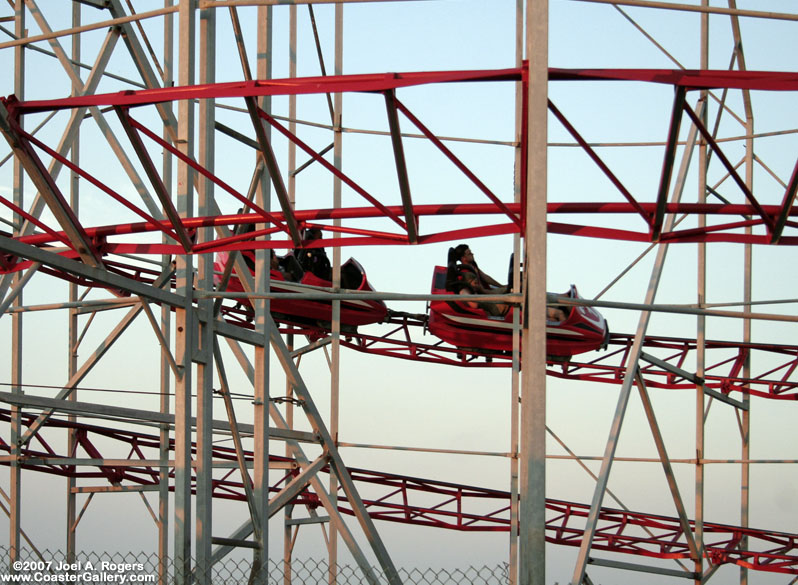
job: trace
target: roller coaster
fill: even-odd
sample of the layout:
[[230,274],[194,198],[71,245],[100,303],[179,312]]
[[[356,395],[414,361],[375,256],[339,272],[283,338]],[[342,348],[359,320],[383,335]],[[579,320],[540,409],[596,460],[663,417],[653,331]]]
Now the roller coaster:
[[[71,284],[72,294],[59,308],[87,312],[126,308],[128,312],[82,367],[71,361],[69,378],[53,399],[22,392],[20,347],[12,340],[11,392],[0,392],[0,419],[11,432],[0,437],[1,463],[10,469],[13,509],[20,508],[20,473],[34,471],[71,479],[74,494],[103,490],[172,491],[177,517],[191,512],[193,497],[199,514],[208,514],[213,499],[247,502],[253,521],[223,543],[223,549],[241,545],[266,555],[263,532],[269,518],[287,505],[327,510],[370,584],[378,581],[339,514],[355,516],[390,584],[400,581],[372,520],[469,532],[520,532],[518,501],[530,495],[345,466],[336,434],[321,417],[293,359],[329,345],[400,365],[403,360],[449,368],[510,370],[523,376],[521,339],[529,327],[530,286],[521,260],[510,268],[519,284],[499,294],[459,294],[447,287],[442,258],[430,258],[431,292],[393,293],[368,280],[369,265],[337,260],[324,278],[288,265],[297,254],[385,246],[392,250],[499,236],[514,236],[517,244],[532,237],[533,147],[534,106],[529,101],[540,81],[540,64],[520,59],[514,68],[252,78],[217,84],[207,65],[198,83],[189,73],[174,86],[158,81],[129,15],[118,0],[105,2],[113,21],[89,78],[70,97],[55,99],[0,98],[0,130],[16,161],[15,189],[28,180],[38,193],[31,205],[0,195],[6,226],[0,225],[0,312],[19,331],[19,316],[29,310],[19,299],[28,282],[42,274]],[[735,164],[704,110],[708,92],[798,93],[798,73],[737,70],[545,68],[543,83],[666,88],[673,98],[652,201],[636,197],[549,94],[544,111],[613,187],[620,200],[545,202],[546,233],[666,247],[673,244],[791,247],[797,245],[798,161],[776,197],[761,198]],[[620,303],[580,297],[574,286],[565,294],[547,294],[547,304],[562,309],[564,320],[546,323],[545,373],[549,378],[620,386],[618,426],[633,383],[646,401],[648,389],[689,390],[732,407],[743,430],[752,399],[789,402],[798,399],[798,344],[658,335],[648,332],[644,316],[635,334],[609,328],[603,316],[608,309],[795,322],[793,316],[726,312],[705,306]],[[545,540],[552,544],[581,548],[574,582],[589,583],[588,562],[703,581],[725,564],[767,573],[798,575],[798,534],[688,518],[682,505],[674,517],[603,505],[608,469],[602,468],[592,504],[545,499]],[[510,87],[517,92],[516,196],[497,193],[466,158],[438,136],[402,92],[433,87],[449,90],[473,85]],[[383,105],[395,184],[377,193],[301,135],[294,115],[281,118],[270,108],[270,99],[356,95]],[[72,400],[85,376],[139,314],[146,313],[162,347],[163,379],[174,380],[175,405],[158,411]],[[400,119],[480,197],[480,201],[419,203],[413,197]],[[299,208],[285,179],[282,156],[275,151],[277,140],[321,170],[360,204]],[[736,192],[733,203],[708,187],[719,202],[683,202],[677,195],[685,180],[675,161],[698,144],[723,170]],[[77,157],[70,149],[86,116],[93,116],[130,181],[106,178],[102,157]],[[250,400],[257,425],[237,422],[218,339],[228,341],[254,388]],[[146,88],[100,93],[96,91],[117,39],[124,41]],[[295,430],[266,393],[269,343],[294,394],[283,400],[307,415],[312,432]],[[210,135],[223,136],[256,161],[249,190],[216,167]],[[87,187],[110,222],[88,224],[63,188],[62,169]],[[191,526],[175,541],[179,583],[190,581]],[[69,118],[60,139],[32,129],[34,121],[63,114]],[[244,129],[223,124],[204,108],[218,102],[245,118]],[[44,20],[36,22],[67,70],[73,67]],[[208,419],[212,396],[225,402],[227,421]],[[202,537],[197,565],[214,563],[210,537]],[[409,300],[428,303],[424,312],[397,311],[391,303]],[[503,303],[509,308],[498,317],[473,306],[478,302]],[[678,564],[644,568],[625,561],[633,557]],[[162,425],[158,435],[129,430],[142,422]],[[237,440],[235,448],[212,443],[214,431]],[[290,456],[275,456],[268,441],[284,441]],[[81,416],[116,420],[119,426],[86,424]],[[174,319],[175,329],[157,323],[151,306],[161,307],[164,323]],[[309,243],[302,230],[322,230],[329,235]],[[19,525],[12,519],[12,549],[21,546]],[[201,129],[195,138],[193,104],[200,104]],[[590,551],[602,551],[621,561],[587,558]],[[649,292],[656,290],[662,263],[658,258]],[[288,338],[308,340],[302,349],[287,348]],[[312,460],[302,449],[321,446],[322,455]],[[669,479],[674,478],[663,448],[659,453]],[[156,165],[156,151],[178,167]],[[689,227],[678,228],[678,216],[696,219]],[[251,364],[240,347],[251,346],[256,356]],[[331,128],[340,140],[341,122],[333,117]],[[111,113],[122,141],[104,119]],[[676,502],[680,498],[674,479],[669,486]],[[253,449],[243,448],[241,437],[252,438]],[[192,385],[201,388],[193,410]],[[584,223],[554,220],[574,215]],[[651,429],[662,448],[656,421]],[[269,255],[284,260],[269,267]]]

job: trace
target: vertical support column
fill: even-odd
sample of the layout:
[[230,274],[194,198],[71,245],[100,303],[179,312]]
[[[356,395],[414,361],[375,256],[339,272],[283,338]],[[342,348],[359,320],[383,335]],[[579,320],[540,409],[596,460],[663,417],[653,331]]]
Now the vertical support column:
[[[520,413],[519,411],[521,318],[522,308],[518,307],[513,310],[513,355],[511,379],[510,428],[510,527],[509,550],[509,585],[517,585],[519,573],[518,541],[519,533],[519,434]],[[519,81],[516,85],[515,106],[516,111],[515,130],[516,142],[514,166],[514,199],[518,204],[522,199],[521,167],[527,162],[521,159],[524,152],[521,147],[524,115],[523,109],[525,102],[523,94],[527,86]],[[516,0],[515,36],[516,40],[516,67],[522,67],[524,53],[524,0]],[[520,268],[521,260],[521,239],[516,235],[513,242],[514,259],[512,292],[516,293],[521,290]]]
[[[744,528],[749,527],[750,513],[750,455],[750,410],[751,406],[750,395],[744,393],[743,400],[744,408],[741,414],[738,413],[741,437],[741,499],[740,526]],[[745,111],[746,147],[745,161],[746,175],[746,187],[753,193],[754,154],[754,118],[750,92],[743,89],[743,102]],[[744,266],[743,299],[745,308],[750,308],[752,300],[752,245],[744,244]],[[734,14],[730,16],[738,66],[741,71],[747,70],[738,15]],[[746,317],[743,322],[743,343],[750,343],[752,334],[752,320]],[[744,363],[742,375],[747,378],[751,375],[750,352]],[[740,585],[748,585],[748,568],[740,567]],[[740,545],[744,550],[748,545],[748,537],[743,535]],[[730,0],[729,7],[736,10],[736,0]],[[750,226],[746,228],[746,234],[750,235],[753,230]]]
[[[71,564],[75,562],[76,548],[76,494],[72,491],[76,484],[75,477],[69,476],[66,482],[66,550],[67,562]],[[68,336],[68,355],[67,359],[68,379],[72,379],[77,370],[77,350],[78,326],[77,309],[69,309]],[[79,176],[73,170],[70,174],[70,206],[74,212],[79,218]],[[81,59],[81,37],[78,33],[72,36],[72,45],[71,58],[75,63],[79,63]],[[79,130],[76,130],[70,152],[70,159],[74,164],[79,165]],[[74,3],[72,7],[72,27],[80,27],[81,17],[81,3]],[[78,95],[82,89],[79,76],[79,71],[75,71],[78,79],[72,78],[72,96]],[[70,429],[68,439],[68,453],[73,453],[76,442],[75,436],[76,429]],[[69,283],[69,302],[76,302],[78,297],[78,288],[76,284]],[[78,392],[74,390],[67,399],[76,402]],[[71,414],[68,419],[72,422],[77,422],[77,416]]]
[[[196,490],[196,570],[197,582],[202,585],[211,583],[212,529],[212,488],[213,470],[212,465],[213,433],[212,429],[213,413],[213,299],[203,297],[197,304],[199,316],[198,323],[199,336],[197,354],[197,435]],[[199,84],[210,84],[215,82],[216,49],[216,8],[206,7],[200,11],[200,61]],[[204,99],[199,101],[199,142],[198,163],[213,174],[215,170],[215,99]],[[200,178],[198,184],[198,212],[200,216],[209,216],[213,214],[214,185],[208,178]],[[198,256],[198,269],[197,286],[201,289],[210,291],[213,287],[213,255],[203,254]],[[197,229],[197,242],[207,242],[213,238],[213,227]]]
[[526,33],[526,52],[529,65],[527,151],[527,181],[525,228],[525,274],[526,294],[524,306],[525,315],[522,333],[521,434],[521,459],[520,548],[519,584],[524,585],[545,585],[545,553],[546,375],[545,366],[546,262],[547,136],[548,64],[548,0],[527,0]]
[[[742,412],[741,433],[742,444],[741,453],[741,458],[743,462],[741,469],[741,503],[740,526],[746,529],[749,525],[750,517],[750,462],[750,422],[751,402],[750,395],[746,393],[743,397],[744,408]],[[753,113],[750,106],[750,96],[746,96],[745,104],[746,112],[746,184],[753,193],[754,155],[754,124]],[[751,244],[744,244],[744,272],[743,295],[744,307],[751,307],[752,297],[752,275],[753,249]],[[749,317],[743,321],[743,343],[747,344],[751,342],[752,334],[752,321]],[[742,374],[747,380],[751,375],[751,358],[750,351],[745,360]],[[748,585],[748,568],[740,567],[740,585]],[[748,547],[748,537],[744,536],[741,541],[740,547]],[[747,234],[752,234],[752,229],[749,225],[746,229]],[[741,47],[741,69],[744,64]]]
[[[254,497],[258,526],[254,527],[258,546],[253,555],[253,568],[250,582],[255,584],[266,583],[268,579],[268,563],[269,541],[268,534],[269,464],[269,408],[270,404],[269,371],[270,358],[269,341],[271,333],[270,302],[264,298],[253,301],[255,312],[255,329],[263,339],[255,348],[254,411]],[[268,79],[272,78],[272,6],[259,6],[257,14],[257,79]],[[256,254],[255,291],[259,293],[269,293],[269,250],[258,250]],[[264,164],[257,192],[257,202],[263,209],[270,210],[270,188],[271,182],[268,169]],[[267,112],[271,112],[271,98],[264,97],[259,99],[259,107]],[[266,127],[263,132],[270,133],[270,128]]]
[[[13,563],[19,558],[21,543],[21,469],[17,463],[20,452],[18,441],[22,435],[20,411],[18,407],[12,406],[10,435],[12,460],[10,466],[10,511],[9,544],[10,548],[9,569],[13,572]],[[23,318],[22,313],[14,313],[12,317],[11,348],[11,370],[12,392],[16,394],[22,394],[22,360]],[[19,45],[14,48],[14,93],[22,101],[25,97],[25,46]],[[23,188],[24,176],[22,164],[18,157],[15,157],[13,172],[13,201],[20,208],[24,208],[24,192]],[[15,35],[19,38],[26,36],[24,0],[15,0]],[[14,215],[14,224],[19,227],[14,230],[15,236],[20,235],[23,223],[23,217]],[[21,307],[23,302],[23,293],[21,292],[14,301],[14,307]],[[18,272],[12,279],[13,286],[18,283],[21,276]]]
[[[746,393],[743,397],[744,408],[741,415],[741,457],[742,463],[741,472],[740,527],[745,528],[749,527],[750,517],[750,454],[751,450],[750,441],[750,416],[751,402],[750,395]],[[744,246],[744,306],[749,308],[752,300],[752,247],[749,243]],[[743,326],[743,344],[751,343],[752,323],[750,318],[745,318]],[[750,353],[746,356],[742,374],[744,378],[750,378],[751,370],[751,358]],[[740,567],[740,585],[748,585],[748,571],[747,567]],[[747,162],[748,185],[751,187],[752,164]],[[748,546],[748,536],[743,536],[740,544],[741,548]],[[753,154],[753,144],[748,144],[747,157]],[[750,137],[753,130],[753,124],[751,123],[747,131]],[[751,228],[749,227],[745,230],[750,232]],[[749,137],[748,142],[754,142]]]
[[[331,355],[332,353],[330,432],[333,439],[337,445],[339,429],[340,356],[340,300],[333,301]],[[335,93],[333,101],[334,122],[333,161],[336,169],[342,170],[342,112],[343,94]],[[335,4],[335,52],[334,75],[343,75],[343,4]],[[337,581],[338,559],[338,530],[335,523],[329,523],[329,585],[335,585]],[[333,287],[336,291],[341,285],[341,249],[337,245],[333,250]],[[342,201],[342,182],[336,175],[333,180],[333,208],[340,208]],[[330,474],[330,492],[333,507],[337,510],[338,477],[334,474]],[[340,225],[340,220],[336,219],[333,224]],[[334,231],[334,238],[338,238],[340,234]]]
[[[175,441],[174,580],[177,585],[189,585],[191,581],[191,551],[192,529],[191,490],[192,468],[191,452],[192,434],[192,353],[194,342],[196,322],[192,306],[193,286],[193,260],[191,255],[179,255],[176,259],[177,292],[185,297],[185,305],[175,310],[176,334],[175,356],[180,372],[175,385]],[[194,43],[196,0],[180,0],[178,27],[179,55],[178,82],[180,86],[194,85],[195,49]],[[178,149],[189,158],[193,157],[194,131],[194,105],[192,100],[180,100],[178,104]],[[193,210],[194,174],[190,166],[183,162],[178,162],[177,194],[177,208],[181,217],[188,217]]]
[[[292,581],[292,574],[293,530],[291,522],[294,505],[285,506],[284,515],[283,578],[284,585],[290,585]],[[297,36],[298,12],[296,4],[289,7],[289,77],[294,79],[297,75]],[[294,209],[296,202],[296,161],[297,147],[293,141],[289,141],[288,148],[288,174],[287,187],[290,204]],[[297,96],[293,94],[289,96],[288,113],[288,129],[294,135],[296,134],[297,102]],[[293,388],[289,381],[286,381],[286,396],[290,398],[285,403],[286,413],[285,417],[289,428],[293,430],[294,420],[294,406],[290,399],[293,395]],[[293,337],[291,333],[287,338],[286,342],[289,351],[293,350]],[[291,447],[286,443],[286,456],[291,456]]]
[[[696,385],[695,415],[696,419],[695,443],[696,458],[695,479],[695,512],[694,537],[698,552],[694,567],[697,577],[695,581],[696,585],[700,585],[704,568],[703,556],[704,550],[703,528],[704,514],[705,468],[703,461],[705,448],[705,424],[704,420],[705,402],[704,383]],[[705,372],[706,316],[700,314],[697,318],[696,345],[696,375],[703,381]],[[708,156],[707,144],[704,137],[700,135],[698,157],[698,203],[706,203],[706,191]],[[697,303],[700,308],[706,301],[706,243],[699,243],[697,250]],[[701,69],[707,69],[709,61],[709,15],[705,12],[700,15],[701,26],[700,63]],[[708,111],[707,104],[708,92],[702,90],[700,97],[705,107],[697,108],[703,124],[707,127]],[[700,229],[706,226],[706,215],[699,215],[698,220]],[[707,6],[709,0],[703,0],[702,5]]]
[[[162,424],[159,433],[160,437],[159,458],[161,465],[159,470],[158,543],[158,585],[166,585],[169,581],[169,566],[168,562],[169,550],[169,469],[166,464],[170,457],[169,443],[170,437],[170,425]],[[162,82],[164,87],[172,87],[174,80],[174,14],[170,13],[164,16],[164,32],[163,77]],[[171,411],[171,389],[170,348],[164,346],[161,351],[160,374],[160,412],[168,415]],[[162,164],[162,176],[164,185],[170,197],[172,193],[172,155],[164,149]],[[172,316],[171,307],[161,306],[161,331],[164,339],[171,340]],[[167,255],[163,255],[161,269],[166,271],[171,263],[171,258]],[[163,136],[167,140],[171,134],[171,128],[164,123],[163,128]],[[166,118],[172,118],[172,104],[165,104],[169,114]],[[165,6],[174,6],[174,0],[164,0]],[[168,238],[164,236],[163,240],[165,244]]]

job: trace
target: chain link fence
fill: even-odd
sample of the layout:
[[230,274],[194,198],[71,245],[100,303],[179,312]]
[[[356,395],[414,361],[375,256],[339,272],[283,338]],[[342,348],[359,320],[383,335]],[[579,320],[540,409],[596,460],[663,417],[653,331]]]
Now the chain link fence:
[[[166,559],[162,566],[156,553],[77,553],[74,559],[68,559],[65,553],[58,551],[22,549],[16,560],[12,561],[9,547],[0,546],[0,584],[23,583],[65,583],[101,585],[131,585],[139,583],[165,584],[174,582],[176,563],[174,559]],[[257,582],[270,585],[327,585],[329,581],[329,566],[326,560],[295,559],[290,563],[269,560],[266,570],[261,579],[255,580],[253,560],[228,558],[214,564],[211,570],[210,585],[249,585]],[[399,569],[400,579],[406,585],[507,585],[509,581],[509,566],[505,563],[492,567],[453,569]],[[358,566],[337,566],[337,585],[370,585],[368,580]],[[372,569],[380,584],[387,585],[388,581],[379,569]]]

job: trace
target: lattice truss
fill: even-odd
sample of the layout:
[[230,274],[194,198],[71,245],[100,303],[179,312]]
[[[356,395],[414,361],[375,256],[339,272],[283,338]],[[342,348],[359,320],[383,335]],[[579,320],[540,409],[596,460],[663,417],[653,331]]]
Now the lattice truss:
[[[1,438],[3,450],[23,467],[81,480],[77,493],[92,493],[86,482],[103,482],[120,489],[154,488],[165,482],[174,490],[248,502],[254,519],[221,547],[262,539],[256,519],[291,504],[327,509],[370,581],[377,579],[339,514],[356,515],[389,579],[398,578],[371,519],[471,531],[510,531],[510,493],[345,467],[332,437],[293,361],[300,355],[333,344],[373,355],[464,367],[512,367],[513,354],[450,346],[426,335],[426,315],[392,311],[380,326],[341,331],[329,323],[299,323],[265,311],[263,280],[250,272],[240,252],[287,251],[302,245],[302,230],[321,226],[327,235],[310,246],[335,249],[432,245],[487,236],[526,236],[527,149],[529,69],[525,61],[504,69],[327,75],[323,60],[322,75],[276,78],[251,72],[237,9],[200,1],[201,8],[230,23],[241,59],[240,81],[217,83],[205,58],[214,48],[199,46],[199,80],[182,71],[176,81],[159,61],[140,22],[178,12],[177,7],[137,15],[119,0],[82,3],[98,10],[79,32],[97,36],[94,56],[67,54],[64,32],[54,34],[47,7],[25,0],[25,13],[41,34],[25,49],[55,56],[71,83],[71,92],[46,89],[36,96],[14,95],[9,82],[0,103],[0,130],[9,148],[2,163],[15,188],[0,190],[0,317],[7,321],[37,307],[20,304],[22,292],[38,280],[56,278],[76,285],[69,302],[59,304],[74,315],[114,309],[128,311],[85,362],[73,365],[55,400],[2,392],[2,401],[14,408],[0,416],[19,430]],[[728,244],[790,247],[798,244],[795,197],[798,186],[798,148],[790,141],[776,169],[753,150],[751,95],[796,95],[798,73],[749,71],[738,41],[729,70],[647,69],[550,69],[549,123],[583,156],[582,163],[610,186],[608,199],[549,196],[548,233],[640,244]],[[66,400],[138,316],[150,320],[175,385],[195,383],[209,389],[208,376],[217,376],[228,415],[224,433],[259,436],[254,425],[237,423],[220,346],[227,343],[252,386],[255,402],[264,368],[257,355],[271,344],[298,398],[288,398],[307,414],[313,432],[294,431],[274,403],[265,407],[272,418],[271,439],[287,442],[292,458],[266,457],[273,467],[286,470],[267,489],[273,499],[258,513],[249,469],[263,453],[256,449],[211,447],[192,440],[192,421],[179,422],[177,412],[138,411]],[[795,400],[798,345],[751,341],[709,341],[649,334],[642,320],[637,334],[612,331],[607,352],[548,363],[551,377],[614,384],[628,389],[636,379],[644,399],[647,389],[702,389],[707,395],[745,412],[751,397]],[[580,88],[646,86],[670,91],[667,115],[657,101],[644,115],[662,119],[657,178],[643,189],[628,184],[558,101],[559,88],[572,84]],[[597,507],[549,499],[546,537],[552,543],[653,558],[696,560],[695,526],[682,511],[673,518],[601,506]],[[485,178],[487,166],[457,149],[457,141],[438,137],[434,118],[411,103],[414,90],[455,94],[472,86],[502,87],[506,109],[517,112],[515,134],[504,145],[519,158],[514,188],[501,190]],[[702,522],[703,550],[709,569],[728,563],[758,570],[798,574],[794,534]],[[329,154],[342,131],[332,95],[356,96],[378,109],[382,151],[351,159],[345,168]],[[200,456],[230,464],[230,470],[207,475],[155,465],[164,437],[54,418],[57,411],[188,428],[182,439],[168,438],[168,458]],[[410,191],[416,180],[407,155],[409,140],[422,141],[432,165],[447,166],[469,193],[460,199]],[[275,113],[278,100],[306,96],[329,99],[330,120],[305,124]],[[689,161],[697,159],[699,144],[718,179],[695,201],[683,196]],[[345,194],[330,206],[296,188],[296,178],[307,169],[336,181]],[[154,305],[176,313],[176,327],[197,328],[186,352],[157,322]],[[726,317],[706,307],[654,306],[652,295],[645,304],[623,307]],[[369,157],[389,161],[390,172],[376,182],[368,179]],[[124,59],[136,77],[135,81],[109,73],[115,59]],[[340,493],[328,494],[318,475],[332,473],[340,482]],[[234,270],[245,292],[237,296],[223,292]],[[22,42],[5,29],[10,40],[0,43],[0,50],[11,55]],[[71,450],[49,438],[66,428],[73,438]],[[291,352],[282,335],[308,339],[308,345]],[[741,169],[744,164],[767,175],[755,185]],[[88,214],[70,191],[79,179]],[[76,143],[94,141],[88,155],[77,156]],[[789,314],[748,316],[794,323]],[[213,280],[213,258],[230,258]],[[322,455],[307,457],[303,444],[318,446]],[[587,301],[598,307],[618,308],[621,303]],[[697,372],[698,352],[707,353],[703,371]],[[732,10],[730,20],[739,42],[739,21]],[[735,111],[730,95],[738,96],[745,113]],[[23,386],[7,372],[1,382]],[[261,274],[268,255],[256,254]],[[255,348],[254,364],[241,347]],[[729,116],[741,123],[729,131]],[[792,128],[772,131],[790,136]]]

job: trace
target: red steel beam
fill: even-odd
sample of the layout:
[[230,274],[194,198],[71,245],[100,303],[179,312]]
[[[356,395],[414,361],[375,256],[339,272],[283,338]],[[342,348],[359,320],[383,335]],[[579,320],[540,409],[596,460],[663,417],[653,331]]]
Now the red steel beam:
[[294,143],[314,160],[320,164],[366,200],[400,226],[403,230],[407,230],[407,226],[395,212],[390,208],[384,205],[344,173],[337,169],[319,154],[267,113],[259,109],[258,115],[265,120],[272,126]]
[[650,214],[646,213],[640,204],[626,188],[613,172],[609,168],[570,122],[565,117],[550,99],[548,105],[549,109],[588,155],[632,206],[648,225],[651,220]]
[[756,210],[768,228],[768,231],[772,233],[774,226],[774,221],[772,217],[766,213],[753,194],[746,183],[738,174],[734,166],[725,155],[714,138],[698,116],[688,104],[684,103],[683,108],[711,148],[718,157],[732,178],[744,194],[746,198]]
[[180,243],[186,253],[190,253],[193,245],[192,239],[183,225],[182,220],[177,209],[172,202],[171,193],[162,180],[156,166],[152,160],[138,133],[132,125],[126,109],[122,108],[115,108],[121,124],[136,154],[146,173],[155,192],[163,207],[164,213],[171,223],[173,229],[177,236],[176,238]]
[[670,189],[670,185],[675,158],[676,149],[681,123],[686,91],[684,87],[677,87],[674,98],[674,102],[661,175],[660,184],[657,197],[656,209],[651,224],[651,236],[653,241],[659,240],[665,213],[666,206]]
[[[90,106],[139,106],[186,99],[197,99],[356,92],[377,92],[426,84],[461,82],[507,82],[522,81],[527,69],[526,65],[520,68],[481,70],[390,73],[309,77],[272,80],[259,80],[140,90],[126,90],[114,93],[79,96],[55,100],[35,100],[20,102],[13,98],[5,98],[6,107],[26,113]],[[630,69],[575,69],[549,68],[549,81],[590,80],[650,82],[683,87],[689,90],[723,88],[774,91],[798,91],[798,73],[789,72],[709,70]]]
[[[193,160],[171,144],[132,118],[128,118],[133,127],[147,136],[163,148],[168,151],[201,175],[237,199],[241,204],[259,214],[259,218],[250,217],[251,223],[266,222],[274,225],[287,233],[288,230],[284,223],[284,219],[282,215],[269,212],[251,201],[228,184]],[[191,225],[193,218],[183,218],[184,225]]]
[[301,243],[302,239],[296,219],[293,213],[293,207],[268,135],[259,116],[262,111],[257,104],[256,98],[249,96],[245,100],[258,145],[258,150],[268,171],[268,175],[280,204],[290,237],[294,246],[298,247]]
[[515,223],[521,228],[522,222],[518,214],[513,212],[508,205],[501,201],[457,156],[421,122],[406,106],[397,99],[395,99],[396,106],[422,133],[429,140],[462,172],[494,203],[499,210],[510,218]]
[[797,160],[791,178],[787,186],[779,215],[776,219],[771,241],[772,244],[777,244],[780,240],[789,215],[790,215],[793,209],[793,205],[798,189],[798,162]]
[[174,231],[169,229],[167,225],[160,222],[143,210],[132,203],[98,179],[80,167],[70,160],[40,141],[32,135],[26,132],[22,131],[25,136],[34,144],[59,162],[106,194],[119,203],[170,237],[176,240],[180,239]]
[[0,105],[0,131],[19,160],[41,196],[45,201],[51,212],[61,226],[72,247],[86,264],[96,267],[102,266],[102,260],[80,221],[64,197],[59,188],[27,138],[13,112]]
[[389,90],[384,92],[386,111],[394,156],[397,178],[404,214],[408,242],[412,244],[418,243],[418,219],[413,212],[413,206],[406,160],[397,109],[398,104],[394,90]]
[[[265,222],[282,227],[282,214],[266,212],[254,205],[257,214],[235,214],[203,217],[183,218],[183,225],[188,229],[221,225],[233,225]],[[636,207],[627,202],[550,202],[548,206],[548,214],[620,214],[637,213]],[[550,233],[557,233],[633,241],[650,241],[650,234],[619,229],[549,222],[548,227]],[[733,233],[711,235],[720,227],[709,226],[704,229],[671,232],[666,235],[670,242],[723,241],[762,244],[770,243],[768,236]],[[666,213],[746,216],[756,213],[756,208],[747,204],[713,204],[680,203],[666,205]],[[413,206],[415,216],[435,215],[440,216],[481,215],[502,213],[493,203],[479,204],[430,204]],[[294,214],[299,221],[308,222],[336,219],[366,219],[382,216],[382,211],[371,207],[357,207],[337,209],[297,210]],[[142,223],[131,223],[85,228],[90,237],[105,237],[167,230],[171,225],[167,222],[150,221]],[[48,233],[23,236],[18,240],[33,245],[43,245],[58,241],[64,242],[65,234],[40,225]],[[394,244],[403,235],[377,231],[352,229],[351,233],[373,236]],[[291,248],[288,241],[275,240],[269,243],[253,243],[252,246],[264,246],[276,248]],[[781,213],[782,207],[774,205],[765,205],[761,207],[770,217]],[[782,236],[778,243],[782,245],[797,245],[798,237]],[[648,214],[654,214],[657,204],[641,202],[640,206]],[[358,242],[344,240],[340,242],[329,242],[328,245],[363,245]],[[507,209],[514,214],[521,206],[516,203],[506,203]],[[722,229],[733,230],[745,224],[735,223],[724,225]],[[393,215],[403,211],[400,206],[386,206]],[[429,234],[425,240],[445,241],[438,234]],[[227,250],[222,244],[239,240],[216,240],[220,250]],[[787,217],[798,217],[798,209],[790,207]],[[0,203],[17,211],[16,207],[5,199],[0,199]],[[214,250],[213,243],[202,248]],[[143,244],[142,253],[147,252],[147,244]],[[510,227],[508,233],[519,233]],[[452,239],[470,233],[453,235]],[[231,193],[238,193],[228,186]]]
[[[359,488],[370,515],[376,520],[470,532],[507,532],[510,528],[510,492],[353,468],[348,470]],[[66,477],[107,482],[117,485],[158,485],[158,470],[145,463],[146,451],[151,451],[156,460],[160,442],[157,436],[51,418],[36,436],[38,449],[30,442],[24,447],[20,463],[23,468]],[[678,518],[611,508],[602,508],[593,548],[607,552],[665,560],[690,558],[687,543]],[[798,534],[794,534],[706,522],[703,529],[706,552],[713,565],[734,564],[765,572],[798,574]],[[585,520],[590,509],[588,505],[547,498],[546,539],[551,543],[577,547],[581,540]],[[61,455],[42,437],[42,433],[64,428],[75,429],[79,446],[90,458],[103,459],[103,450],[125,452],[122,458],[132,462],[142,460],[141,465],[85,465],[59,464],[57,459],[79,457],[79,451]],[[237,469],[232,469],[212,479],[213,497],[241,501],[246,497],[241,481],[234,479]],[[319,497],[307,488],[294,502],[315,508],[320,505]],[[213,459],[235,461],[237,456],[232,448],[214,445]],[[275,493],[296,474],[296,469],[277,479],[269,489]],[[338,499],[341,513],[352,514],[345,496],[339,492]],[[10,453],[8,442],[0,435],[0,451]],[[0,410],[0,421],[10,421],[10,410]],[[36,416],[24,413],[23,424],[30,424]],[[285,462],[290,459],[273,456],[271,460]],[[47,463],[36,461],[47,458]]]

